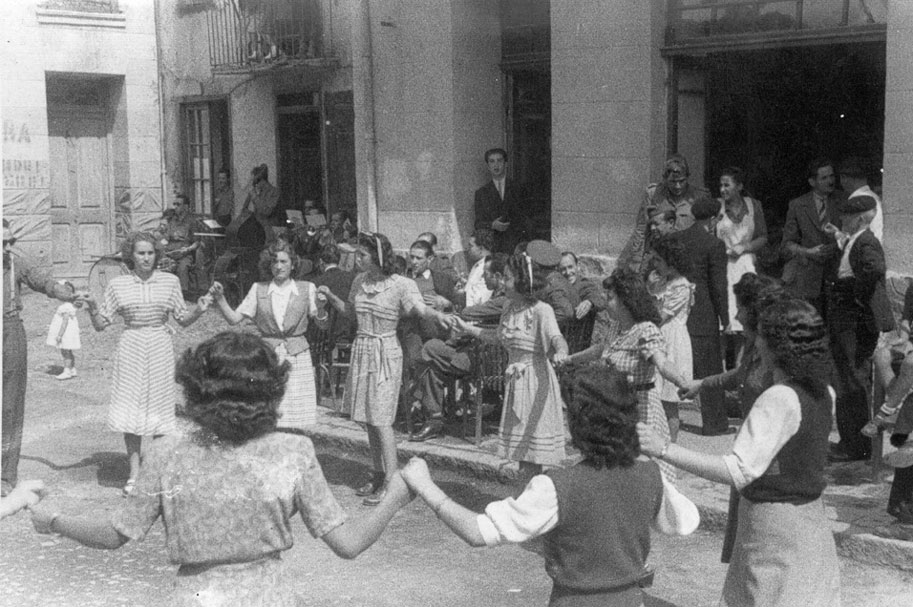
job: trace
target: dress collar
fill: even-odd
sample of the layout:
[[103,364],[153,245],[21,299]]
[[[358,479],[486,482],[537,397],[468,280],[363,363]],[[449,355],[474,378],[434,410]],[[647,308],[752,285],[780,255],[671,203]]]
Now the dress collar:
[[290,280],[283,286],[277,285],[274,281],[270,281],[267,292],[268,296],[274,293],[285,295],[291,293],[297,296],[299,292],[296,282],[294,280]]

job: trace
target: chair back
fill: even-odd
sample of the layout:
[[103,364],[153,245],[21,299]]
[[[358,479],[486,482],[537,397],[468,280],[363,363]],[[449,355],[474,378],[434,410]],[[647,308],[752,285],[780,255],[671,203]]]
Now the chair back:
[[508,362],[508,352],[500,343],[489,344],[477,339],[474,344],[470,359],[471,363],[470,376],[479,389],[487,389],[502,392],[504,387],[504,375]]
[[337,311],[328,305],[327,310],[328,318],[325,328],[321,328],[317,323],[313,321],[309,323],[306,335],[309,344],[313,366],[330,365],[332,352],[335,346],[334,328],[337,315]]

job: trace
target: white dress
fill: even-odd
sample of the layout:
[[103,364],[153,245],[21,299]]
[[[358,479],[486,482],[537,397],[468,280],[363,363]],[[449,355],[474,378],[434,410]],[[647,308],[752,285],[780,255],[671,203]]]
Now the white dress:
[[[660,327],[665,343],[665,356],[667,361],[685,380],[690,381],[693,376],[693,360],[690,336],[687,329],[687,320],[694,301],[695,285],[681,276],[662,285],[655,294],[661,314],[664,318],[668,317]],[[679,402],[677,387],[657,372],[657,384],[660,389],[660,400],[668,402]]]
[[[747,246],[755,237],[755,200],[744,196],[743,201],[746,207],[746,212],[741,221],[737,223],[732,220],[725,211],[725,206],[719,217],[716,228],[717,236],[725,243],[728,254],[736,245]],[[728,257],[727,264],[727,285],[729,312],[729,328],[733,331],[742,331],[742,324],[736,319],[737,309],[734,291],[734,286],[745,273],[756,272],[756,257],[754,253],[744,253],[736,258]]]
[[[81,348],[80,335],[80,331],[75,306],[71,303],[67,302],[60,305],[57,309],[49,327],[46,344],[60,349],[73,350]],[[67,323],[59,345],[56,339],[66,318]]]

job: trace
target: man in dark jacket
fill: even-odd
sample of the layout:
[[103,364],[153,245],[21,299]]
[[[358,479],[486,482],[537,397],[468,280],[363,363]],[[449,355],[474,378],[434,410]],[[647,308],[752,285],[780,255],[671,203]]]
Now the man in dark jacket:
[[[710,232],[710,224],[719,211],[719,201],[703,198],[694,202],[691,209],[695,224],[677,233],[691,260],[691,272],[686,276],[695,286],[695,298],[687,323],[693,354],[693,377],[699,379],[723,372],[720,342],[720,326],[729,322],[727,286],[727,259],[725,244]],[[719,389],[702,390],[699,398],[702,418],[702,434],[708,436],[724,434],[729,431],[723,391]]]
[[869,393],[871,373],[871,361],[880,333],[894,329],[894,320],[885,286],[886,263],[882,245],[868,227],[876,214],[877,200],[871,196],[863,195],[844,200],[839,207],[842,230],[835,235],[840,249],[835,280],[827,285],[827,318],[832,352],[837,372],[836,420],[841,442],[831,446],[829,460],[842,462],[867,459],[871,454],[871,441],[860,432],[869,419]]
[[[341,255],[336,244],[330,244],[323,247],[319,256],[320,275],[313,277],[313,283],[317,286],[327,286],[333,294],[337,296],[342,302],[347,302],[352,284],[355,276],[354,272],[342,270],[339,265]],[[334,326],[334,338],[350,338],[355,329],[353,319],[345,314],[345,310],[337,310]]]
[[475,191],[474,199],[474,229],[484,228],[494,230],[495,237],[494,251],[510,254],[523,237],[526,225],[523,214],[525,210],[527,197],[525,188],[515,181],[507,177],[507,152],[501,148],[491,148],[484,153],[485,161],[492,179]]

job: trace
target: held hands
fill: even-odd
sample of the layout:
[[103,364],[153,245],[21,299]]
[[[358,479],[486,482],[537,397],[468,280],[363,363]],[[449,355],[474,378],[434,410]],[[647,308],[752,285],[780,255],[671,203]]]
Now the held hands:
[[393,501],[397,509],[402,508],[414,499],[415,495],[405,481],[400,471],[397,471],[387,485],[387,493],[385,499]]
[[510,228],[510,222],[501,221],[499,217],[492,222],[491,226],[493,230],[499,232],[503,232]]
[[214,302],[214,297],[208,293],[198,298],[197,305],[201,312],[205,312],[211,307]]
[[215,302],[221,302],[225,300],[224,289],[223,285],[219,282],[215,280],[209,289],[207,294],[211,296]]
[[582,300],[576,308],[575,313],[576,318],[579,320],[585,317],[591,310],[593,305],[591,301],[587,300]]
[[564,352],[556,352],[552,357],[552,362],[556,367],[560,367],[565,365],[570,362],[570,357],[568,353]]
[[474,336],[476,335],[476,328],[470,323],[458,316],[453,316],[451,319],[451,329],[457,332]]
[[679,398],[682,400],[694,400],[698,395],[702,386],[702,382],[699,380],[693,380],[685,383],[680,387],[677,393]]
[[400,474],[407,485],[415,493],[420,494],[422,488],[433,482],[427,464],[424,459],[416,457],[412,457],[406,466],[400,470]]
[[652,426],[639,421],[636,425],[636,429],[640,445],[641,452],[645,455],[652,457],[656,457],[660,455],[665,447],[665,440],[660,436]]

